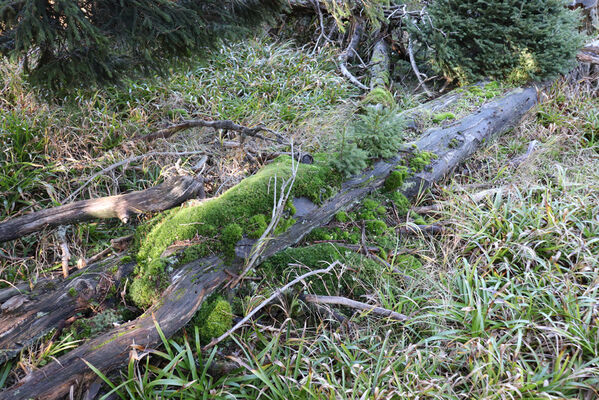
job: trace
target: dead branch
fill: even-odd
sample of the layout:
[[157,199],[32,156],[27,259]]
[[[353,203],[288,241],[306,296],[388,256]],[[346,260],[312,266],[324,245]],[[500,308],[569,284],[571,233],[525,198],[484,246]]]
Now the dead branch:
[[48,227],[53,227],[96,219],[118,218],[126,224],[131,216],[140,213],[160,211],[174,207],[195,196],[203,191],[203,184],[194,178],[186,176],[179,176],[168,180],[163,183],[152,188],[127,194],[80,201],[65,205],[35,212],[0,223],[0,242],[12,240]]
[[371,305],[343,297],[339,296],[328,296],[307,294],[304,297],[307,302],[322,304],[331,304],[344,306],[379,315],[398,321],[404,321],[408,320],[408,316],[380,307]]
[[416,63],[413,51],[413,46],[412,41],[410,35],[408,35],[408,49],[407,47],[410,63],[415,74],[418,80],[420,85],[426,93],[428,97],[434,97],[433,93],[428,89],[425,83],[426,76],[420,72]]
[[230,120],[218,120],[214,121],[204,120],[186,120],[179,123],[149,134],[136,137],[139,139],[146,141],[151,141],[160,138],[168,138],[180,131],[196,127],[205,127],[215,129],[220,129],[237,132],[244,136],[255,137],[263,140],[272,141],[272,139],[259,135],[262,131],[270,133],[276,136],[278,143],[287,143],[286,138],[281,134],[262,125],[251,128],[239,125]]
[[115,163],[95,173],[81,186],[66,198],[62,203],[67,203],[71,201],[88,185],[96,178],[109,172],[121,166],[129,164],[140,160],[146,158],[153,156],[180,156],[193,155],[204,154],[206,151],[188,151],[184,152],[152,152],[146,153],[141,155],[128,158]]
[[369,88],[360,82],[347,68],[346,64],[348,60],[352,55],[357,54],[357,47],[359,43],[363,28],[361,22],[356,22],[354,26],[354,30],[349,43],[345,51],[340,54],[338,58],[339,67],[343,75],[350,80],[353,84],[361,89],[365,90],[369,90]]

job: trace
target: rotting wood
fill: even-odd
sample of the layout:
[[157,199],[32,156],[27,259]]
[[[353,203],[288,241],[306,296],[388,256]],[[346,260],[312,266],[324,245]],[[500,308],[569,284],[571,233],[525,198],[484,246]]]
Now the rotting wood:
[[[92,340],[44,367],[29,374],[14,386],[0,393],[0,399],[24,399],[28,398],[55,399],[62,398],[73,384],[88,384],[96,377],[81,359],[86,360],[103,372],[107,373],[126,364],[130,347],[134,343],[139,346],[152,347],[160,343],[160,338],[155,328],[153,319],[159,324],[167,337],[183,327],[189,321],[204,299],[229,278],[221,261],[214,257],[196,261],[184,266],[172,277],[171,284],[164,293],[161,301],[149,309],[144,315]],[[419,150],[436,152],[438,158],[431,163],[426,170],[415,174],[406,180],[401,192],[409,198],[414,198],[422,190],[443,177],[493,137],[514,127],[529,109],[537,103],[537,90],[533,87],[523,89],[517,89],[483,106],[479,111],[443,128],[432,129],[414,143]],[[301,218],[284,233],[269,240],[259,260],[263,260],[297,243],[315,228],[328,223],[337,212],[348,209],[376,189],[382,186],[388,174],[401,162],[406,154],[402,153],[396,157],[378,162],[368,171],[345,182],[339,193],[319,207]],[[237,246],[236,252],[243,257],[249,255],[256,241],[244,239]],[[238,263],[227,268],[234,275],[243,269],[243,264]]]
[[[14,296],[3,302],[3,305],[15,298],[21,300],[19,306],[4,310],[0,314],[0,364],[4,363],[17,354],[26,346],[35,340],[41,337],[52,329],[59,327],[69,318],[88,307],[92,300],[101,301],[106,295],[111,287],[117,285],[133,271],[134,263],[120,264],[120,257],[116,257],[109,262],[99,263],[87,268],[65,280],[45,280],[39,284],[32,290],[23,292]],[[109,268],[115,268],[115,272],[107,272]]]
[[371,74],[370,87],[372,89],[379,87],[386,87],[389,83],[390,64],[389,51],[389,47],[384,38],[382,38],[376,42],[372,51],[371,62],[374,63],[370,69]]
[[189,176],[178,176],[152,188],[127,194],[80,201],[65,205],[35,212],[0,223],[0,242],[12,240],[48,227],[54,227],[86,221],[99,218],[117,218],[126,223],[133,214],[166,210],[178,205],[191,198],[195,197],[203,191],[203,183]]

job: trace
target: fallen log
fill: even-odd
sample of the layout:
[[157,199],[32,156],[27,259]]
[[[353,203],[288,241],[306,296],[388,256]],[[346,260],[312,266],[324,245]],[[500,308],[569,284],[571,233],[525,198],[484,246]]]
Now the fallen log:
[[[28,398],[55,399],[63,397],[72,385],[87,385],[96,377],[82,360],[86,360],[101,371],[106,373],[127,364],[130,345],[149,347],[159,345],[160,339],[155,324],[168,336],[185,326],[206,297],[229,278],[229,273],[235,274],[243,269],[243,264],[239,263],[226,267],[219,258],[213,257],[192,262],[184,266],[172,277],[171,284],[163,294],[162,299],[139,318],[97,338],[92,340],[44,367],[29,374],[14,386],[0,393],[0,399],[24,399]],[[449,126],[428,131],[423,137],[414,143],[420,151],[434,151],[438,157],[424,171],[416,173],[406,180],[400,191],[408,197],[413,197],[449,172],[495,136],[514,127],[524,115],[537,101],[537,88],[515,90],[485,105],[476,113],[460,120]],[[394,158],[377,162],[371,169],[346,181],[342,186],[340,192],[322,205],[309,212],[282,234],[269,240],[259,258],[263,260],[286,248],[296,244],[312,230],[327,223],[341,210],[346,210],[383,185],[388,174],[401,164],[406,153],[402,153]],[[236,248],[236,253],[241,257],[247,257],[256,243],[249,239],[241,239]]]
[[66,320],[89,307],[92,301],[101,302],[113,287],[118,288],[123,280],[133,271],[134,263],[120,264],[121,257],[116,257],[110,260],[92,265],[67,279],[61,280],[46,279],[39,283],[34,289],[16,294],[4,301],[0,310],[0,365],[15,356],[25,347],[55,328],[60,328]]
[[203,191],[203,183],[189,176],[178,176],[152,188],[127,194],[80,201],[65,205],[35,212],[0,223],[0,243],[18,238],[43,229],[47,227],[54,227],[96,219],[118,218],[125,223],[135,214],[165,210],[181,204],[185,201],[196,196]]

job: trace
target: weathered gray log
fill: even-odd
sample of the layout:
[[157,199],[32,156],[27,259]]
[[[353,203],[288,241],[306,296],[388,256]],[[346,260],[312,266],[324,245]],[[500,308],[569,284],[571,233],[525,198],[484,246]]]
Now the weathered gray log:
[[65,321],[79,312],[89,307],[91,301],[101,301],[112,287],[119,287],[119,283],[132,272],[134,267],[133,263],[119,264],[120,256],[90,266],[66,279],[62,280],[53,280],[47,279],[39,283],[32,291],[24,291],[4,301],[0,313],[0,365],[16,355],[26,346],[55,328],[60,327]]
[[[161,342],[154,325],[155,319],[167,337],[186,325],[205,298],[229,277],[220,259],[214,257],[196,261],[181,268],[172,278],[172,283],[163,295],[162,300],[137,319],[128,323],[85,344],[44,367],[29,374],[14,386],[0,393],[0,399],[24,399],[28,398],[53,399],[61,398],[67,393],[71,385],[87,384],[95,377],[82,360],[86,360],[102,371],[108,372],[127,364],[130,346],[134,343],[143,347],[153,347]],[[528,110],[537,103],[537,93],[535,88],[515,90],[483,107],[475,114],[468,116],[448,127],[431,130],[415,143],[420,151],[434,151],[438,157],[425,171],[415,174],[407,180],[401,190],[407,197],[412,197],[444,176],[493,137],[514,127]],[[376,163],[370,170],[345,182],[339,193],[321,206],[309,212],[281,235],[269,240],[261,257],[265,259],[284,249],[297,243],[312,230],[329,222],[338,211],[347,209],[381,186],[390,172],[401,163],[405,153],[394,158]],[[245,239],[237,245],[236,253],[241,256],[247,255],[255,242]],[[227,268],[232,273],[238,273],[243,265],[238,263]]]
[[376,42],[372,52],[371,60],[369,61],[373,64],[370,70],[371,74],[370,87],[372,89],[379,87],[387,87],[389,83],[390,60],[389,55],[389,47],[384,38],[382,38]]
[[161,184],[146,190],[133,192],[127,194],[74,202],[66,205],[35,212],[0,223],[0,242],[12,240],[48,227],[53,227],[96,219],[118,218],[126,223],[132,215],[147,212],[162,211],[178,205],[187,200],[196,196],[203,191],[203,183],[189,176],[179,176],[168,180]]

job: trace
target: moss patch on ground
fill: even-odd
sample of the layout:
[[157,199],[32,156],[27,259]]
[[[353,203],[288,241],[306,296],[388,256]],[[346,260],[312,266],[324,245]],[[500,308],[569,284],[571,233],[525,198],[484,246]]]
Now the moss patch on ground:
[[230,303],[220,296],[216,296],[204,302],[194,317],[194,322],[199,328],[201,343],[204,344],[208,344],[212,338],[218,337],[228,331],[232,326],[232,317],[233,315]]
[[314,269],[325,268],[331,263],[338,260],[352,270],[341,274],[341,268],[325,275],[309,277],[305,280],[310,293],[325,295],[342,295],[357,298],[367,293],[376,286],[379,279],[395,279],[392,274],[382,271],[383,267],[378,263],[359,254],[354,251],[329,243],[322,243],[304,247],[290,248],[271,257],[258,267],[257,274],[274,278],[273,284],[280,284],[306,272]]

